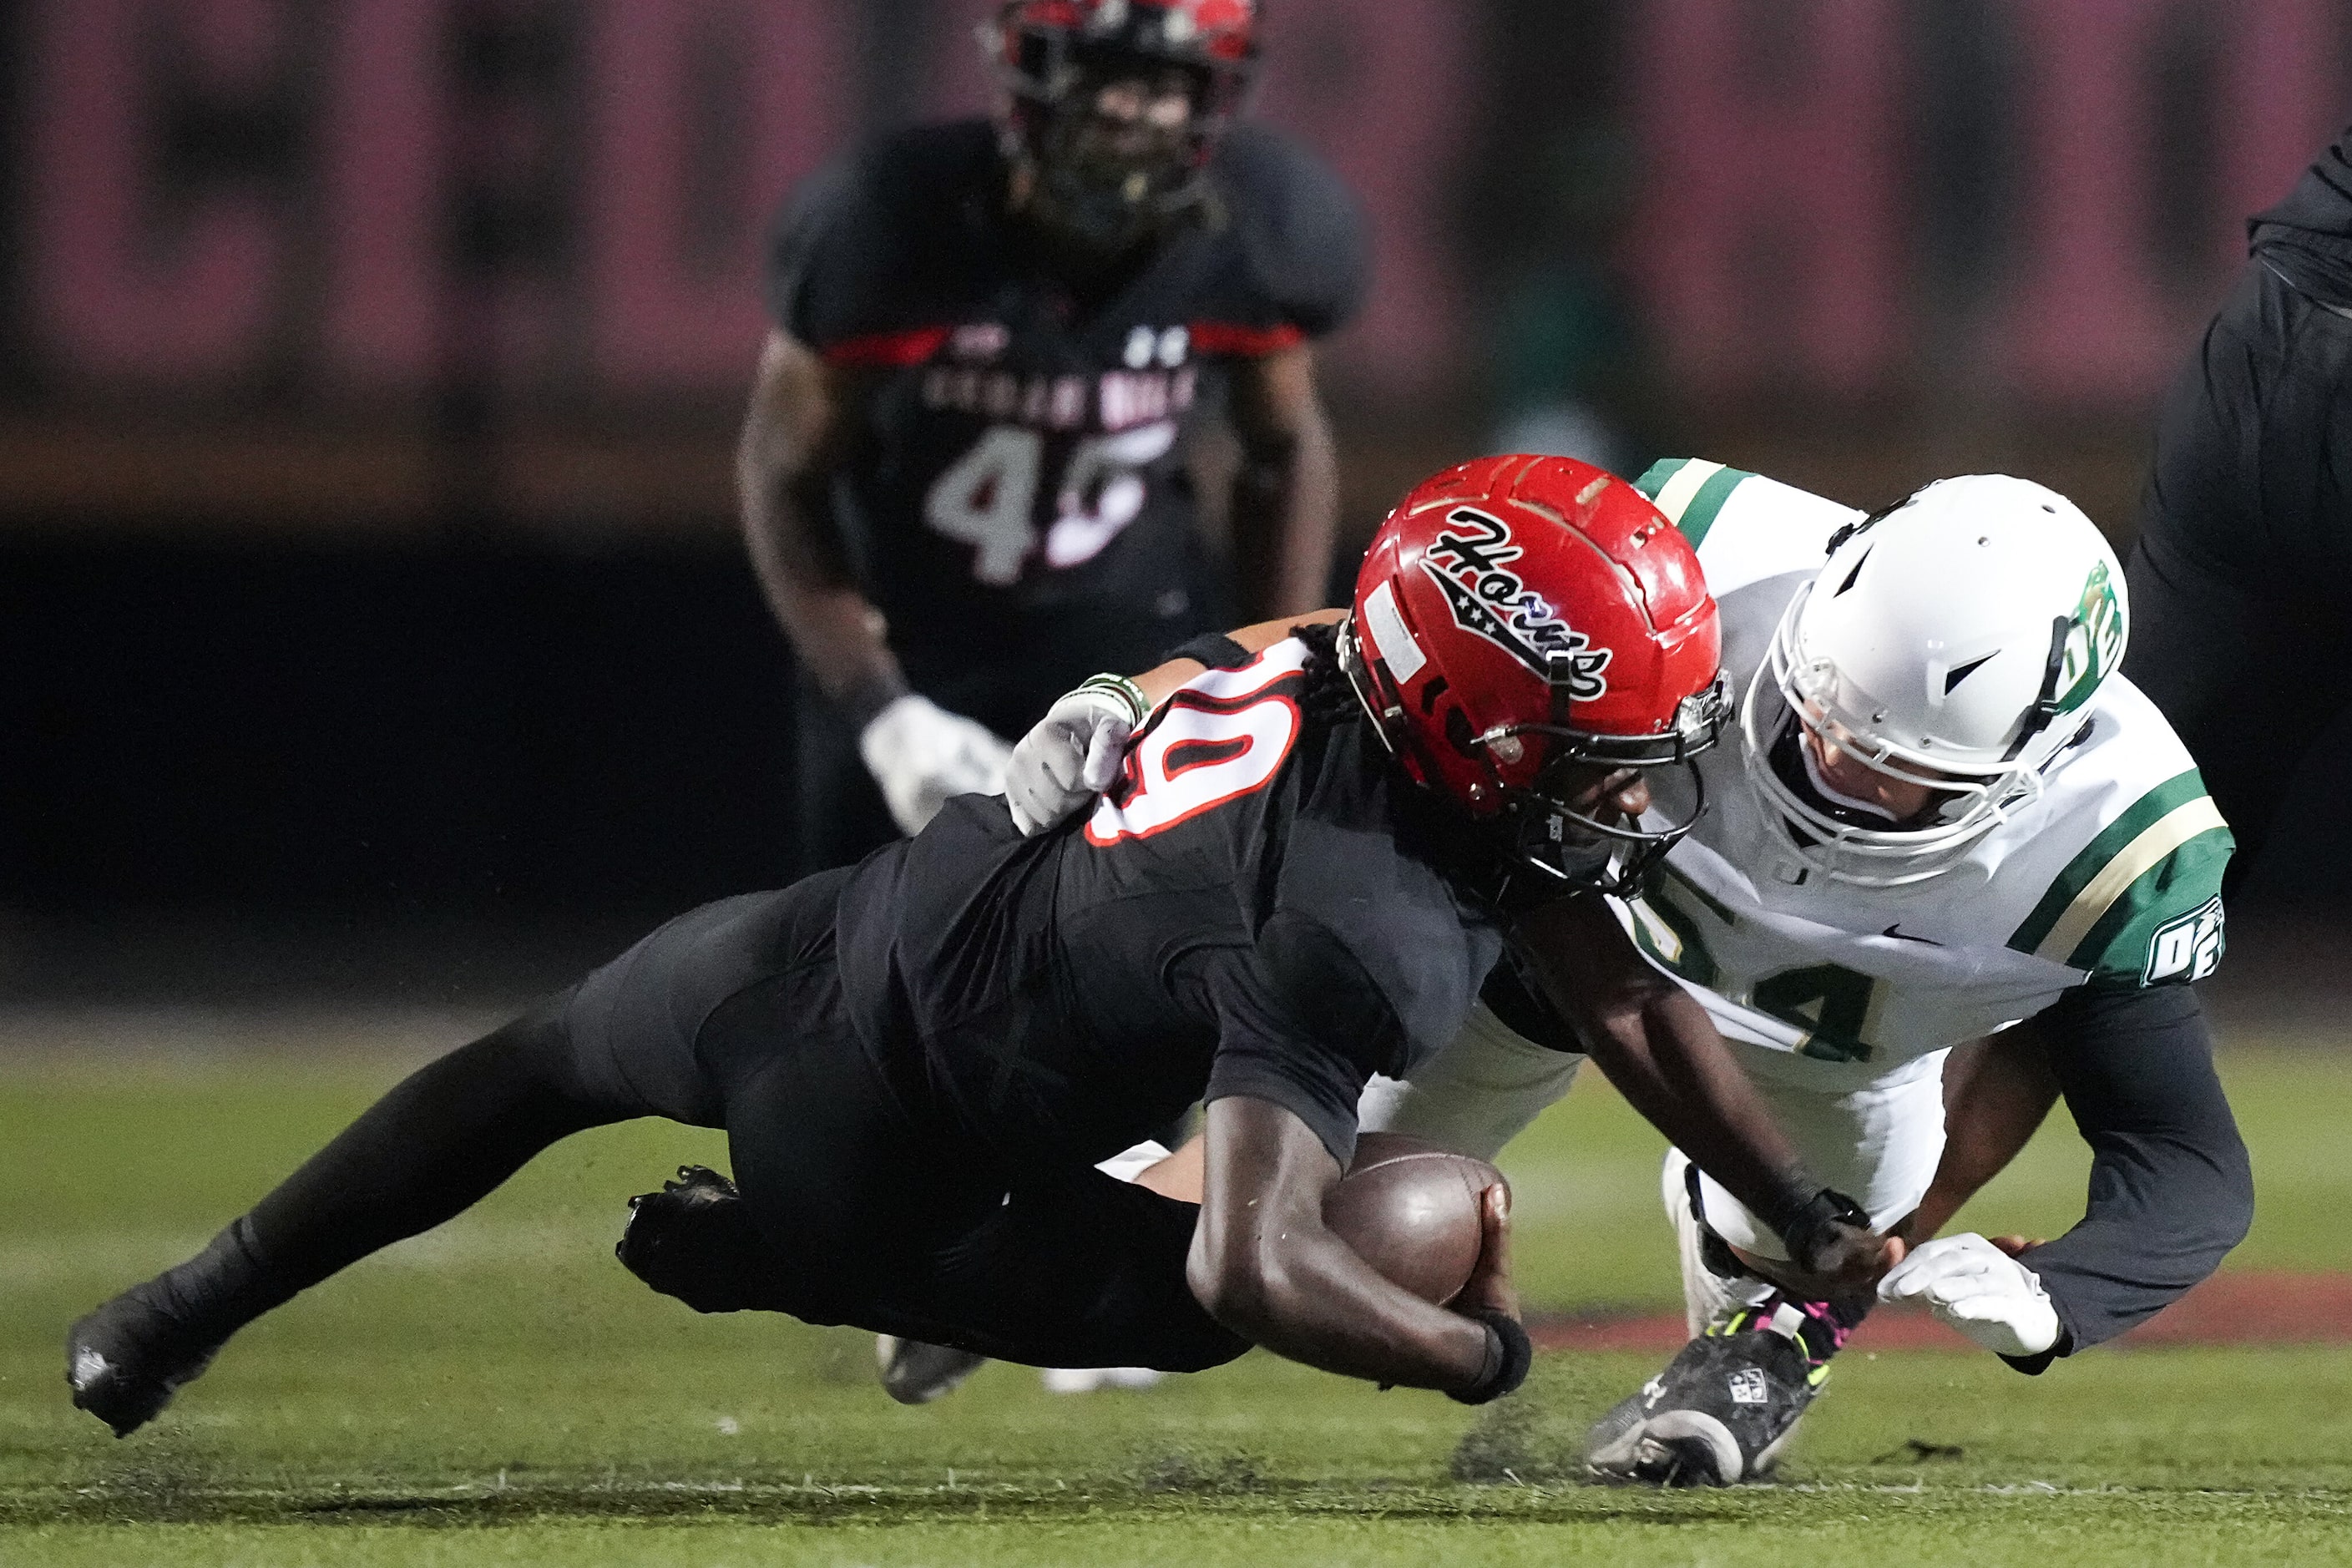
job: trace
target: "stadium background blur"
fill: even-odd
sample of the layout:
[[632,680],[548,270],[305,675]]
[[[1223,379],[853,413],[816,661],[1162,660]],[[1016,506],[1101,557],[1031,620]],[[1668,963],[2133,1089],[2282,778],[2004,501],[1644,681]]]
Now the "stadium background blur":
[[[759,244],[780,195],[848,136],[897,121],[982,109],[990,88],[969,37],[984,0],[20,0],[0,7],[6,80],[0,267],[0,993],[17,1004],[320,1000],[495,1004],[564,978],[663,912],[792,875],[788,653],[757,598],[735,531],[730,453],[760,332]],[[2242,259],[2243,215],[2273,200],[2352,110],[2352,18],[2328,0],[1276,0],[1255,111],[1306,136],[1360,193],[1376,227],[1371,302],[1328,353],[1352,542],[1419,474],[1482,449],[1563,449],[1634,474],[1658,455],[1703,453],[1867,505],[1953,471],[2014,470],[2057,485],[2126,541],[2158,394]],[[2352,833],[2317,797],[2346,761],[2333,744],[2248,894],[2224,983],[2275,1009],[2302,995],[2352,862]]]

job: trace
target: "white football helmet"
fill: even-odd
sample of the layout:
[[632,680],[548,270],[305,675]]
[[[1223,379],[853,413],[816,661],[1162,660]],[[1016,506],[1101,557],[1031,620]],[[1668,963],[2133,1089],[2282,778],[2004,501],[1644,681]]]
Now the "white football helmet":
[[[2121,564],[2095,526],[2065,498],[2034,482],[1999,475],[1943,479],[1833,536],[1825,566],[1790,602],[1741,705],[1747,774],[1805,864],[1837,881],[1883,888],[1916,881],[1950,868],[1984,834],[2039,795],[2043,771],[2083,727],[2074,718],[2123,658],[2128,622]],[[1825,789],[1798,727],[1882,774],[1937,792],[1926,817],[1901,824],[1845,808]]]

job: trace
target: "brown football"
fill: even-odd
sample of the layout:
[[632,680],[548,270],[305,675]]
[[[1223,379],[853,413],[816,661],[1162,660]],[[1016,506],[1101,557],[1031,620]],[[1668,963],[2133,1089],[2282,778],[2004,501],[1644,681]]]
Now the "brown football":
[[1475,1268],[1481,1247],[1480,1195],[1487,1186],[1504,1181],[1496,1168],[1483,1161],[1446,1152],[1402,1135],[1375,1132],[1360,1135],[1354,1160],[1345,1176],[1327,1195],[1323,1211],[1327,1226],[1385,1279],[1423,1300],[1443,1305],[1458,1294]]

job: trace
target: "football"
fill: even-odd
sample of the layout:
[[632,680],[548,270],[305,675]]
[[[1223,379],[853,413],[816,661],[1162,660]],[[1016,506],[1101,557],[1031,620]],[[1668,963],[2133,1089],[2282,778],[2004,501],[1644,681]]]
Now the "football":
[[1484,1161],[1450,1153],[1397,1133],[1363,1133],[1348,1173],[1325,1198],[1325,1223],[1382,1277],[1412,1294],[1440,1306],[1453,1300],[1471,1277],[1481,1251],[1480,1195],[1487,1186],[1505,1181],[1496,1168]]

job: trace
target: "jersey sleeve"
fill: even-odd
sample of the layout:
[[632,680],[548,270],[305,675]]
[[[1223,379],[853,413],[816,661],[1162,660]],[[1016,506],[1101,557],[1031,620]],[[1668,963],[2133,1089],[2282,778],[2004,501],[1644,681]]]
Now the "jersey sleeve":
[[2006,944],[2084,972],[2091,988],[2117,989],[2193,982],[2210,974],[2224,952],[2224,921],[2220,885],[2235,841],[2193,767],[2149,790],[2098,833],[2065,867]]
[[1634,484],[1683,534],[1698,555],[1711,593],[1719,600],[1740,587],[1792,571],[1817,569],[1827,555],[1830,538],[1840,528],[1862,519],[1858,510],[1769,478],[1701,458],[1668,458],[1653,465]]
[[1218,955],[1212,963],[1207,986],[1218,1017],[1219,1038],[1203,1099],[1209,1101],[1237,1095],[1269,1100],[1299,1116],[1343,1166],[1352,1158],[1357,1131],[1357,1102],[1371,1074],[1401,1058],[1404,1029],[1394,1012],[1349,946],[1314,920],[1279,910],[1263,927],[1255,949]]
[[1216,171],[1244,261],[1240,280],[1192,329],[1194,350],[1204,354],[1245,355],[1270,353],[1328,334],[1347,323],[1360,309],[1370,278],[1370,248],[1364,220],[1353,195],[1330,168],[1293,141],[1268,129],[1245,123],[1234,126],[1221,146]]
[[834,363],[884,366],[921,363],[948,337],[956,257],[971,240],[959,227],[968,219],[969,194],[983,188],[991,168],[992,139],[983,121],[958,121],[912,128],[849,150],[804,180],[788,197],[770,235],[765,278],[768,308],[777,326]]
[[1670,457],[1654,463],[1634,481],[1635,488],[1649,500],[1681,531],[1695,550],[1704,542],[1725,502],[1738,486],[1759,476],[1705,459]]
[[766,278],[767,301],[772,320],[786,334],[822,350],[855,310],[853,270],[847,263],[874,221],[861,189],[859,161],[854,154],[835,158],[792,192],[771,235]]

